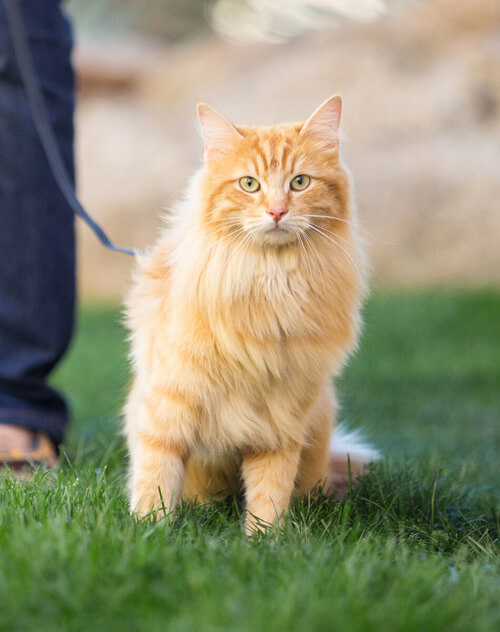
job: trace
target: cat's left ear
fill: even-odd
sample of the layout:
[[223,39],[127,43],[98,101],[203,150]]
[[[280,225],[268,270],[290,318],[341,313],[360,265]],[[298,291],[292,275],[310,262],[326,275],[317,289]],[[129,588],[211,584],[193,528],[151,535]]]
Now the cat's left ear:
[[197,108],[197,112],[204,142],[205,154],[206,158],[212,154],[224,154],[231,150],[235,143],[243,138],[236,128],[216,110],[204,103],[198,103]]
[[302,127],[300,133],[301,136],[309,135],[321,141],[330,146],[335,147],[338,145],[339,137],[339,131],[342,108],[342,101],[340,96],[332,96],[316,109],[312,115],[307,120]]

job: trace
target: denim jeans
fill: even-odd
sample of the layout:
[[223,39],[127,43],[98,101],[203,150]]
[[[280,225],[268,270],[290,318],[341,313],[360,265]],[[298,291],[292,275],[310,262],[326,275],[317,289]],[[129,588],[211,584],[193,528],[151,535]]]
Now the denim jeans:
[[[68,418],[68,407],[63,397],[47,383],[47,378],[69,345],[74,323],[75,289],[75,249],[74,216],[58,190],[34,127],[14,56],[3,0],[0,0],[0,423],[6,423],[46,432],[56,445],[62,441]],[[73,137],[74,77],[71,61],[72,39],[71,28],[62,11],[58,0],[22,0],[21,4],[28,38],[49,115],[67,170],[74,181]]]

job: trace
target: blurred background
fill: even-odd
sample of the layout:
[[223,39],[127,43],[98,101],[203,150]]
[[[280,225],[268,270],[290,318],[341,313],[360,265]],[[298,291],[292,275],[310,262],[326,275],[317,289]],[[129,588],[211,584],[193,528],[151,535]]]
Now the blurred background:
[[[500,281],[500,2],[495,0],[218,0],[187,2],[181,0],[71,0],[66,7],[74,20],[77,42],[75,61],[79,78],[79,99],[77,115],[77,154],[79,191],[82,202],[119,244],[141,248],[152,242],[161,224],[160,214],[180,196],[190,175],[201,164],[202,148],[195,121],[195,102],[207,101],[236,123],[269,124],[305,119],[326,97],[338,92],[344,98],[344,158],[354,174],[360,218],[374,268],[372,285],[386,287],[416,285],[499,285]],[[132,259],[105,251],[85,226],[79,223],[79,282],[84,299],[114,300],[122,296],[130,277]]]

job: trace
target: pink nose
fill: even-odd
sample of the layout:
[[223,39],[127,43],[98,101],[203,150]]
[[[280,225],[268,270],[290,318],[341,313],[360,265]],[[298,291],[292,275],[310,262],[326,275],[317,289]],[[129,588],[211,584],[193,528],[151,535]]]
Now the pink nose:
[[281,220],[283,216],[287,214],[287,210],[283,208],[282,208],[277,209],[273,208],[268,210],[268,214],[278,223]]

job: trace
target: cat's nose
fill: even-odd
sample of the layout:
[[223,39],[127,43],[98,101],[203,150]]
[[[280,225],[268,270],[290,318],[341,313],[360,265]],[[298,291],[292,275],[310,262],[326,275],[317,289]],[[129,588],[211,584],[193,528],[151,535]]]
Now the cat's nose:
[[284,208],[273,208],[268,210],[268,214],[278,223],[288,211]]

